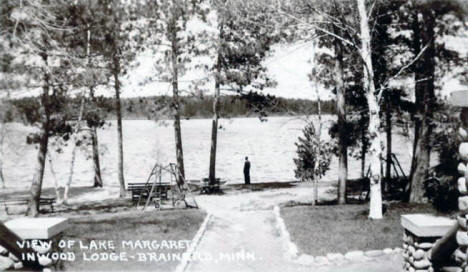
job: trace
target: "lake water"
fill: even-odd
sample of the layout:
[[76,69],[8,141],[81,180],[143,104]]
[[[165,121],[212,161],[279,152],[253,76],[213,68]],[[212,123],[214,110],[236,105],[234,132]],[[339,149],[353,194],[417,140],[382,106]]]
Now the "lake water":
[[[257,118],[237,118],[220,120],[221,128],[218,135],[217,176],[231,183],[243,182],[243,164],[245,156],[249,156],[251,163],[251,179],[253,183],[275,181],[295,181],[293,160],[296,156],[295,143],[305,124],[304,118],[296,117],[270,117],[267,122],[262,122]],[[164,164],[175,161],[174,135],[171,121],[164,123],[147,120],[123,120],[124,157],[124,173],[127,182],[144,182],[153,166],[157,162]],[[32,178],[37,150],[34,146],[26,145],[25,136],[33,129],[20,124],[10,124],[4,148],[4,174],[8,187],[29,187]],[[182,120],[183,147],[187,179],[200,179],[208,176],[211,128],[211,120],[207,119]],[[117,185],[117,137],[115,121],[110,121],[111,125],[98,131],[100,144],[102,173],[104,185]],[[73,184],[83,186],[92,185],[93,181],[92,162],[89,158],[92,150],[88,147],[78,149]],[[52,152],[53,166],[60,184],[65,184],[69,177],[72,145],[65,147],[63,153]],[[407,173],[410,166],[410,140],[396,134],[393,142],[394,150]],[[360,177],[360,161],[349,158],[349,178]],[[337,180],[337,161],[335,157],[330,168],[323,180]],[[53,187],[53,179],[47,162],[45,173],[44,187]],[[325,126],[323,133],[328,136],[328,128],[335,116],[324,116]]]

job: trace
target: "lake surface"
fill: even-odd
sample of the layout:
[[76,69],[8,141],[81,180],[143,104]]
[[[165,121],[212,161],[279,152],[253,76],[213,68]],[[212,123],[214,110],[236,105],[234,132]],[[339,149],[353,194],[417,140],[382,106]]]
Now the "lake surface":
[[[218,132],[217,176],[231,183],[243,182],[243,164],[245,156],[249,156],[251,163],[251,179],[253,183],[276,181],[295,181],[294,172],[295,166],[293,160],[296,156],[296,148],[295,143],[305,124],[305,119],[300,117],[270,117],[267,122],[262,122],[257,118],[237,118],[220,120],[221,128]],[[157,162],[164,164],[175,161],[174,135],[172,122],[157,122],[149,120],[123,120],[124,155],[124,173],[127,182],[145,182],[153,166]],[[8,132],[4,148],[4,174],[8,187],[29,187],[33,174],[37,152],[34,146],[26,144],[26,135],[34,129],[15,122],[15,124],[8,124]],[[186,175],[187,179],[200,179],[208,176],[211,128],[211,120],[207,119],[182,120],[182,133]],[[115,121],[111,121],[109,126],[98,131],[100,145],[102,173],[104,184],[117,186],[117,137]],[[80,147],[77,152],[74,174],[73,185],[88,186],[93,184],[93,174],[90,147]],[[72,145],[69,144],[62,153],[52,152],[53,167],[62,186],[69,178]],[[410,155],[411,145],[409,140],[399,135],[395,135],[393,144],[394,150],[407,173],[410,167]],[[349,157],[349,178],[359,177],[361,171],[360,161]],[[332,165],[323,180],[337,180],[337,159],[333,158]],[[48,162],[45,171],[44,187],[52,187],[54,183]],[[329,139],[328,128],[336,116],[325,116],[324,138]]]

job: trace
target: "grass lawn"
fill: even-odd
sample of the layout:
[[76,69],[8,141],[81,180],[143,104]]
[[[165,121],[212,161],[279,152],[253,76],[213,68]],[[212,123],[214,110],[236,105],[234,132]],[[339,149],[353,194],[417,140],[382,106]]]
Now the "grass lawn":
[[[139,271],[143,270],[162,271],[173,271],[179,262],[178,260],[163,260],[160,254],[169,255],[173,253],[182,253],[186,251],[188,244],[179,241],[192,239],[203,221],[206,215],[203,211],[196,209],[181,210],[144,212],[139,211],[116,214],[95,215],[90,217],[71,218],[70,228],[65,232],[63,239],[76,241],[75,246],[64,251],[75,253],[76,260],[72,262],[65,262],[65,270],[98,271],[112,270],[116,271]],[[126,251],[128,261],[93,261],[85,260],[84,253],[90,259],[92,253],[114,253],[119,254]],[[86,246],[90,246],[93,241],[113,241],[116,249],[80,249],[79,240]],[[160,248],[142,249],[138,246],[138,241],[156,241]],[[158,260],[150,259],[143,261],[139,257],[138,253],[142,253],[149,257],[149,253],[153,253],[153,256],[158,256]],[[122,248],[122,241],[132,241],[137,248]]]
[[284,220],[292,240],[299,248],[300,252],[315,256],[324,255],[331,252],[344,253],[355,250],[368,250],[401,247],[403,229],[400,223],[400,215],[410,213],[436,213],[434,209],[429,205],[411,205],[403,203],[391,203],[384,215],[384,219],[380,220],[368,220],[368,204],[358,205],[303,206],[285,207],[281,209],[281,215]]

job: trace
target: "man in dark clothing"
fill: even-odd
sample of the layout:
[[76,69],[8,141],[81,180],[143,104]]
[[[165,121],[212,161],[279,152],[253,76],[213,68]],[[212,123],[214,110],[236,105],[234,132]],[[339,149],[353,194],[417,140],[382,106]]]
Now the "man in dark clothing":
[[248,157],[245,157],[245,161],[243,170],[244,176],[245,184],[250,184],[250,160],[249,162]]

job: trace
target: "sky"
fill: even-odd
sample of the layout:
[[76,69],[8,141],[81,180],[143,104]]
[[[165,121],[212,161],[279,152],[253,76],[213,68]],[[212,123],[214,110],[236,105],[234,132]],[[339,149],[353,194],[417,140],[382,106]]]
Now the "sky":
[[[308,76],[312,68],[314,47],[312,42],[299,42],[292,44],[280,44],[274,46],[270,55],[265,59],[264,64],[267,69],[269,76],[277,82],[276,87],[267,89],[262,92],[264,93],[286,98],[295,98],[316,100],[317,98],[315,87],[309,79]],[[156,73],[152,67],[153,57],[147,52],[138,57],[139,65],[129,72],[129,76],[122,80],[123,84],[122,97],[154,96],[155,95],[171,95],[171,88],[170,83],[160,82],[155,82],[148,84],[139,84],[149,76]],[[441,81],[442,89],[440,93],[442,97],[448,97],[452,91],[460,90],[468,88],[466,85],[462,85],[453,75],[448,75]],[[207,75],[201,71],[193,70],[188,72],[180,78],[179,88],[185,90],[190,88],[188,82],[194,79],[206,77]],[[448,39],[445,41],[449,48],[468,54],[468,37],[453,39]],[[329,90],[319,86],[319,94],[321,100],[329,100],[334,98],[334,94]],[[209,81],[206,86],[209,96],[214,88],[214,81]],[[415,83],[410,79],[401,84],[407,86],[411,86]],[[112,90],[103,90],[102,95],[114,95]],[[411,94],[409,94],[409,100],[414,100]],[[205,59],[200,62],[210,62],[210,60]]]
[[[314,85],[308,80],[308,73],[312,70],[312,65],[310,62],[313,57],[313,45],[310,41],[293,44],[283,44],[274,46],[270,56],[264,62],[268,75],[277,82],[276,87],[267,89],[263,91],[264,93],[287,98],[316,99],[316,93]],[[146,52],[137,58],[139,65],[130,71],[128,77],[123,80],[122,97],[155,96],[153,95],[171,94],[171,88],[170,83],[164,82],[154,82],[146,84],[140,84],[146,79],[157,72],[152,68],[153,58],[151,53]],[[181,77],[179,85],[180,89],[189,89],[188,82],[194,79],[206,77],[206,74],[198,70],[191,70]],[[331,92],[319,87],[320,99],[328,100],[334,97]],[[206,86],[209,91],[214,88],[214,84],[211,80]],[[108,90],[102,90],[102,95],[107,95],[112,92]]]

